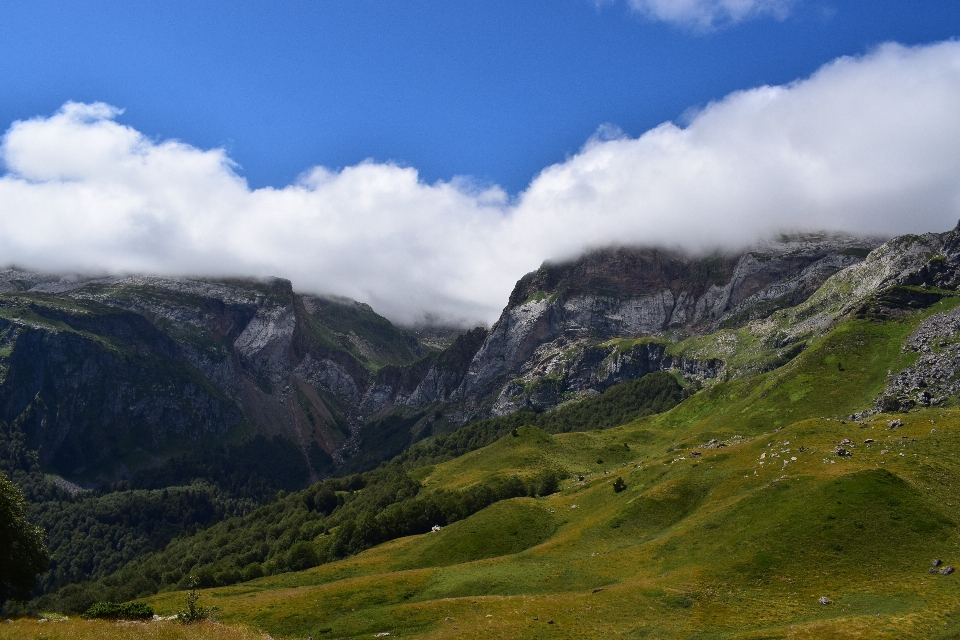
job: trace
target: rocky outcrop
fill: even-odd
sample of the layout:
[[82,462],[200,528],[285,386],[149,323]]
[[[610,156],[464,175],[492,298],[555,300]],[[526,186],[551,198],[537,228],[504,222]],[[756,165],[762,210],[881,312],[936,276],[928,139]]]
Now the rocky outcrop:
[[451,346],[438,355],[431,367],[404,403],[405,405],[416,408],[421,408],[434,403],[451,401],[466,377],[469,367],[488,336],[488,331],[481,326],[458,335]]
[[285,385],[290,375],[293,366],[290,347],[297,324],[293,304],[278,306],[265,306],[258,308],[257,312],[234,342],[233,347],[244,369],[254,373],[261,382],[271,389]]
[[[944,234],[929,234],[894,239],[892,248],[885,253],[897,269],[886,269],[887,277],[879,283],[879,291],[858,306],[854,312],[860,317],[887,320],[921,309],[932,307],[960,287],[960,225],[952,231]],[[903,351],[918,354],[914,364],[895,374],[889,376],[886,389],[876,400],[876,411],[883,412],[907,411],[917,406],[939,405],[948,400],[960,396],[960,381],[956,380],[960,367],[960,309],[955,308],[929,316],[904,342]]]
[[960,380],[956,380],[956,374],[960,369],[960,309],[954,309],[948,312],[935,314],[923,321],[915,332],[908,338],[903,347],[904,351],[918,353],[918,358],[915,363],[890,378],[886,389],[877,401],[877,410],[885,412],[907,411],[916,406],[939,405],[948,399],[960,396]]
[[717,377],[723,365],[722,360],[690,361],[681,356],[669,354],[665,344],[653,341],[641,341],[625,348],[619,344],[582,345],[569,348],[558,358],[544,359],[540,369],[525,370],[522,377],[510,381],[498,394],[491,411],[492,415],[505,415],[521,409],[544,410],[576,396],[599,394],[614,385],[662,370],[676,370],[690,378],[706,379]]
[[[773,240],[737,255],[688,256],[664,250],[619,248],[593,252],[568,263],[546,265],[519,280],[506,308],[470,364],[460,388],[450,398],[475,408],[464,415],[504,414],[522,407],[546,408],[578,394],[599,392],[614,383],[661,368],[676,369],[691,377],[717,376],[723,364],[716,358],[696,359],[666,355],[666,343],[687,336],[708,334],[720,328],[741,326],[808,299],[831,275],[862,261],[882,240],[844,236],[808,235]],[[612,339],[635,339],[644,337],[655,337],[667,342],[621,351],[619,346],[603,344]]]

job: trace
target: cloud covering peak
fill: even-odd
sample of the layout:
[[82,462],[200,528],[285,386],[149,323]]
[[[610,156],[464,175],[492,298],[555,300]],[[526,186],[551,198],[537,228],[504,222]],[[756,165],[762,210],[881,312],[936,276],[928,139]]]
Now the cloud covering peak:
[[5,134],[0,151],[7,170],[0,178],[0,262],[56,271],[133,272],[179,275],[273,275],[290,278],[299,290],[345,295],[368,303],[394,320],[411,323],[428,315],[463,323],[495,320],[517,278],[546,259],[569,257],[588,248],[616,244],[656,244],[692,250],[740,246],[782,230],[820,230],[889,235],[951,228],[960,213],[960,42],[951,41],[922,47],[883,46],[865,56],[837,59],[808,78],[783,86],[761,87],[731,94],[696,113],[685,127],[667,122],[633,139],[603,129],[574,156],[544,170],[514,199],[497,187],[479,188],[465,178],[426,185],[412,168],[370,161],[335,171],[320,167],[306,171],[297,183],[281,188],[250,189],[223,149],[203,150],[175,140],[153,140],[115,120],[121,111],[108,105],[67,103],[55,115],[15,122]]

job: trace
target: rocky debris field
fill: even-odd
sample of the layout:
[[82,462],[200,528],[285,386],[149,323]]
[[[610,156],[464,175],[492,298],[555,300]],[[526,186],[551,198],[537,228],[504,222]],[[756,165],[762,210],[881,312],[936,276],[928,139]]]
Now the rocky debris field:
[[923,321],[915,332],[908,338],[903,348],[904,352],[912,351],[920,355],[916,363],[890,378],[886,389],[877,400],[877,409],[882,412],[907,411],[918,405],[923,406],[939,405],[948,398],[960,395],[960,381],[957,374],[960,368],[960,308],[944,313],[938,313]]

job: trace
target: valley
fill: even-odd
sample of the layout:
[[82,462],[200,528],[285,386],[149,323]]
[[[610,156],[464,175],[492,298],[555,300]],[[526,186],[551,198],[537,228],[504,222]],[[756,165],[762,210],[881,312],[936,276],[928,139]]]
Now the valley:
[[[273,633],[365,637],[384,632],[401,637],[655,637],[952,637],[957,631],[960,590],[952,576],[928,572],[935,557],[950,565],[960,557],[956,520],[960,412],[935,408],[898,416],[877,414],[856,422],[845,417],[861,400],[849,392],[865,384],[864,395],[882,390],[882,381],[856,374],[898,362],[900,349],[888,349],[917,325],[916,318],[894,327],[894,336],[877,334],[867,321],[850,321],[788,366],[756,380],[721,383],[666,413],[604,431],[550,435],[527,427],[479,451],[420,471],[424,488],[463,486],[546,467],[562,468],[572,474],[551,497],[509,499],[441,530],[382,545],[351,559],[209,592],[229,621],[250,622]],[[174,605],[176,594],[151,599],[159,611]],[[848,359],[848,376],[834,374],[837,355]],[[615,478],[623,478],[627,488],[618,494],[612,489]],[[793,416],[778,420],[781,409]],[[824,407],[820,398],[836,398]]]
[[[74,571],[52,571],[32,608],[73,614],[97,600],[145,601],[162,617],[175,614],[193,577],[222,623],[280,638],[445,637],[672,638],[953,637],[960,633],[960,589],[947,567],[960,566],[960,459],[955,356],[959,338],[960,231],[880,240],[819,236],[783,238],[737,255],[690,258],[658,250],[610,249],[539,269],[521,279],[496,325],[422,341],[414,329],[397,328],[360,303],[295,294],[286,281],[176,282],[73,282],[20,274],[2,297],[3,468],[26,492],[39,522],[109,523],[107,541],[80,536],[52,550],[58,567],[89,555]],[[27,619],[0,628],[0,638],[32,637],[37,623]],[[169,522],[162,536],[143,536],[156,522]],[[43,628],[67,635],[73,622]],[[174,513],[193,513],[179,529]]]

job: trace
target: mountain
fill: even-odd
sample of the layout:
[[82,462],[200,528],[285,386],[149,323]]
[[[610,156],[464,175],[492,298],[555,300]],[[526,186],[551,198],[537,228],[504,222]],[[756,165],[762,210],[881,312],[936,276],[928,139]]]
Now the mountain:
[[37,449],[44,469],[85,485],[121,478],[137,481],[174,483],[203,475],[211,461],[198,458],[199,452],[221,452],[223,457],[251,456],[245,447],[256,438],[259,454],[279,458],[296,469],[296,487],[334,471],[334,457],[347,442],[358,419],[359,401],[382,369],[412,363],[430,353],[411,332],[396,327],[367,306],[347,299],[296,294],[288,281],[174,279],[141,277],[79,279],[56,277],[10,269],[0,272],[0,421],[23,433],[30,447]]
[[[362,533],[337,544],[351,553],[410,530],[406,514],[391,524],[359,527],[360,519],[418,494],[428,467],[448,462],[530,425],[550,434],[611,428],[655,411],[676,415],[712,398],[693,420],[706,435],[717,418],[734,412],[743,431],[787,427],[805,416],[837,415],[856,420],[884,411],[949,406],[956,394],[955,316],[930,311],[954,299],[960,272],[960,245],[954,232],[880,240],[834,236],[787,237],[734,255],[688,256],[663,250],[622,248],[594,251],[567,263],[549,264],[521,279],[496,325],[458,333],[399,329],[364,305],[344,299],[297,294],[285,280],[225,280],[154,278],[64,278],[7,269],[0,280],[0,465],[36,503],[32,516],[51,530],[54,568],[44,579],[44,589],[77,604],[106,586],[130,597],[177,586],[189,573],[169,567],[127,580],[125,570],[150,564],[180,538],[188,549],[195,544],[190,531],[206,536],[229,518],[249,518],[264,508],[281,518],[260,531],[255,555],[223,556],[204,584],[229,584],[263,573],[281,572],[335,557],[303,545],[352,518]],[[852,372],[859,354],[837,355],[831,365],[858,384],[817,391],[817,407],[791,408],[809,392],[799,382],[779,383],[763,392],[778,401],[735,406],[767,375],[790,381],[828,336],[843,335],[855,321],[877,329],[882,349]],[[332,474],[322,507],[306,520],[283,508],[263,504]],[[521,484],[453,502],[451,522],[519,491],[537,495],[554,481],[522,474]],[[356,510],[336,511],[353,492],[379,485],[395,488]],[[388,477],[366,475],[390,459]],[[916,320],[910,335],[891,329]],[[187,505],[189,518],[180,518],[177,505]],[[556,478],[572,471],[560,464]],[[663,437],[676,438],[676,424]]]
[[[401,384],[385,379],[377,380],[375,397],[364,406],[373,417],[360,433],[359,458],[347,467],[357,471],[397,454],[421,437],[448,432],[471,420],[508,414],[521,409],[542,411],[579,397],[597,394],[615,384],[658,370],[675,370],[692,380],[712,379],[727,371],[727,358],[721,353],[707,355],[677,348],[721,329],[738,328],[805,301],[833,274],[863,261],[882,239],[821,235],[785,236],[736,254],[714,254],[698,257],[660,249],[614,248],[594,251],[566,263],[547,264],[520,279],[499,319],[487,333],[481,329],[462,335],[450,350],[456,354],[456,365],[443,357],[429,366],[425,362]],[[796,340],[775,362],[794,356],[802,346]]]
[[[183,581],[191,572],[203,581],[224,622],[246,624],[276,636],[375,637],[685,637],[747,638],[832,637],[952,638],[960,634],[960,598],[954,569],[960,562],[960,529],[954,507],[960,487],[960,410],[953,362],[960,346],[960,231],[899,237],[883,243],[781,308],[744,314],[736,302],[717,313],[688,316],[687,324],[595,345],[627,358],[656,343],[674,363],[717,361],[715,376],[701,378],[675,365],[537,413],[524,410],[471,423],[413,444],[394,460],[362,474],[333,478],[173,541],[167,547],[96,582],[47,600],[52,605],[90,597],[143,598],[165,615],[181,606]],[[520,291],[511,310],[548,302],[560,287],[536,284],[551,295],[536,302]],[[572,286],[548,304],[594,295]],[[554,281],[578,282],[578,268],[566,265]],[[699,298],[729,282],[701,283]]]
[[[41,467],[82,486],[125,479],[142,488],[158,488],[200,478],[237,487],[247,474],[259,492],[302,486],[332,473],[366,469],[394,456],[422,437],[451,431],[470,420],[510,413],[522,408],[542,410],[658,369],[675,369],[698,379],[716,377],[724,367],[723,358],[694,358],[670,353],[669,344],[683,337],[738,326],[804,300],[831,274],[860,261],[880,240],[838,236],[783,237],[738,254],[691,257],[663,250],[618,248],[592,252],[568,263],[548,264],[519,280],[500,319],[489,331],[479,328],[444,339],[396,327],[365,305],[347,299],[297,294],[288,281],[139,277],[68,278],[13,269],[0,271],[0,420],[24,434],[29,446],[39,451]],[[613,339],[657,338],[626,351]]]
[[468,372],[462,393],[465,398],[495,397],[492,413],[501,415],[521,406],[548,407],[566,394],[598,391],[650,368],[672,368],[702,377],[716,376],[719,362],[664,362],[666,354],[648,348],[632,372],[611,361],[618,348],[607,343],[612,339],[654,337],[670,341],[713,332],[720,328],[737,327],[808,299],[829,276],[864,259],[881,240],[846,237],[804,236],[764,244],[738,255],[712,255],[696,259],[663,250],[616,249],[591,253],[567,264],[547,265],[518,281],[507,306]]

